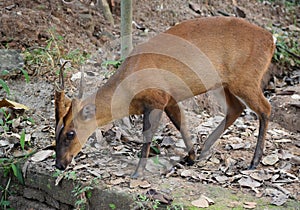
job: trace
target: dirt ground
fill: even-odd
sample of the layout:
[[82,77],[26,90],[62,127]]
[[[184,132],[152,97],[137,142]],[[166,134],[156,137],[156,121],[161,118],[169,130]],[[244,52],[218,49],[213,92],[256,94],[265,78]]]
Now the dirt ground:
[[[275,101],[277,106],[287,104],[289,115],[278,120],[274,114],[266,137],[267,141],[264,156],[264,164],[260,164],[257,170],[250,172],[246,170],[254,151],[258,130],[258,123],[254,114],[248,110],[225,133],[215,147],[211,156],[205,164],[198,162],[193,166],[173,165],[183,153],[181,136],[165,116],[156,136],[156,147],[161,151],[158,160],[160,167],[155,164],[156,153],[147,166],[147,179],[151,186],[129,187],[132,182],[129,178],[138,160],[137,156],[141,143],[141,117],[130,117],[131,125],[123,125],[118,121],[97,130],[92,136],[83,150],[76,159],[76,164],[69,169],[75,171],[83,182],[98,175],[107,185],[130,189],[131,192],[148,191],[150,187],[159,190],[157,177],[172,178],[184,185],[189,186],[191,195],[200,195],[191,183],[198,182],[211,185],[217,185],[238,192],[268,198],[272,204],[284,205],[288,199],[299,201],[300,143],[299,123],[299,98],[300,92],[299,81],[292,84],[282,82],[280,86],[267,91],[270,102]],[[103,17],[101,9],[96,9],[92,1],[76,1],[67,4],[62,1],[48,0],[13,0],[0,3],[0,49],[16,49],[23,53],[27,50],[47,47],[49,40],[58,40],[61,35],[59,50],[62,55],[76,49],[91,55],[84,66],[86,77],[85,94],[89,94],[106,81],[115,68],[102,66],[103,61],[120,59],[120,10],[118,0],[113,10],[115,25],[111,27]],[[2,132],[0,140],[13,142],[16,146],[12,149],[1,147],[0,157],[10,157],[20,151],[18,140],[12,133],[19,133],[24,127],[29,137],[27,150],[33,148],[39,151],[51,146],[54,139],[54,85],[57,77],[55,72],[60,64],[56,61],[51,65],[33,65],[26,63],[25,68],[29,74],[30,82],[26,83],[21,73],[12,71],[5,78],[11,92],[9,99],[23,104],[31,108],[25,112],[25,117],[31,117],[36,123],[21,122],[14,130],[7,133]],[[192,1],[193,4],[180,0],[134,1],[133,19],[137,26],[133,30],[133,39],[134,45],[141,43],[181,21],[197,17],[223,15],[236,16],[237,10],[231,1],[207,1]],[[281,1],[275,2],[250,0],[238,2],[238,8],[246,14],[246,19],[273,32],[277,28],[288,30],[299,30],[300,6],[293,10],[283,5]],[[207,95],[203,108],[203,98],[199,97],[183,103],[192,137],[199,151],[206,137],[224,116],[212,108],[215,102],[212,95]],[[265,85],[267,87],[276,78],[280,81],[287,75],[300,78],[299,66],[281,66],[274,62],[271,69],[271,73]],[[79,70],[79,66],[73,66],[73,71],[67,73],[68,96],[76,96],[79,79],[71,79]],[[40,164],[51,173],[55,173],[53,158],[49,157],[41,163],[28,160],[33,164]],[[283,93],[283,102],[278,100],[276,92]],[[7,95],[4,90],[0,88],[0,100]],[[199,5],[199,11],[190,8],[194,4]],[[283,121],[285,128],[276,123]],[[172,195],[171,190],[163,192]],[[172,187],[176,190],[176,184]],[[297,29],[292,28],[295,24]]]

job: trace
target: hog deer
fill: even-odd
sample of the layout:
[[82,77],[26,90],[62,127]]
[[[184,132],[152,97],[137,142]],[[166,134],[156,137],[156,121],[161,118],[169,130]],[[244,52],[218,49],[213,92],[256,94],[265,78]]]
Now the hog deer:
[[[270,105],[264,96],[261,89],[261,81],[264,74],[267,70],[274,52],[275,43],[271,33],[242,19],[231,17],[211,17],[189,20],[185,21],[172,27],[166,31],[137,46],[108,81],[93,94],[84,99],[78,98],[71,100],[65,97],[63,88],[56,91],[55,113],[56,119],[56,161],[55,166],[59,169],[65,169],[72,159],[77,155],[88,138],[98,126],[102,126],[112,121],[130,115],[143,115],[143,134],[144,142],[142,148],[140,161],[132,177],[136,178],[143,173],[149,153],[151,141],[164,111],[181,134],[186,146],[188,154],[186,160],[192,164],[196,157],[192,142],[187,130],[183,112],[179,106],[178,102],[220,87],[224,90],[224,97],[227,105],[226,116],[220,124],[210,135],[205,142],[200,155],[200,159],[204,158],[209,152],[212,146],[220,136],[240,115],[247,105],[257,114],[259,121],[259,133],[253,158],[249,168],[254,169],[260,163],[263,153],[266,131],[271,109]],[[64,80],[61,75],[60,80]]]

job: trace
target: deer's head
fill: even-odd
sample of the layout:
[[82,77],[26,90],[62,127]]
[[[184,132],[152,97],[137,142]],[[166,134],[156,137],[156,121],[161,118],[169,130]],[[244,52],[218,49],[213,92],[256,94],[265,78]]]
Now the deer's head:
[[59,84],[55,92],[55,110],[56,128],[55,132],[56,144],[56,161],[55,165],[58,169],[63,170],[69,165],[72,160],[80,151],[82,147],[90,135],[94,126],[95,122],[95,112],[96,108],[94,104],[82,105],[85,103],[81,100],[83,93],[83,71],[82,74],[80,85],[79,97],[75,99],[71,100],[65,95],[64,88],[64,84],[63,71],[65,63],[60,69]]

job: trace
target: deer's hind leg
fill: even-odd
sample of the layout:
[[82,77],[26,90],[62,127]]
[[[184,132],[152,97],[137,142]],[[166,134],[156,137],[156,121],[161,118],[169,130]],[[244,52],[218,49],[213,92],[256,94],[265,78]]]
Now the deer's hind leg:
[[225,118],[209,136],[206,140],[202,149],[199,159],[202,160],[206,158],[210,153],[211,148],[219,138],[224,131],[237,119],[245,108],[245,105],[234,95],[226,88],[224,88],[224,90],[226,101],[227,109]]

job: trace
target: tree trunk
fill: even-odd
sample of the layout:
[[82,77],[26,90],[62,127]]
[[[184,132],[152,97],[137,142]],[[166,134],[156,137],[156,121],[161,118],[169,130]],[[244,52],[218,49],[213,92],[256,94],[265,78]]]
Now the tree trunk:
[[126,58],[132,50],[133,46],[132,48],[132,0],[121,0],[121,58]]
[[108,5],[107,0],[99,0],[97,1],[98,7],[100,7],[102,9],[103,13],[104,16],[107,21],[113,26],[114,24],[114,20],[112,14],[110,10],[109,3]]

